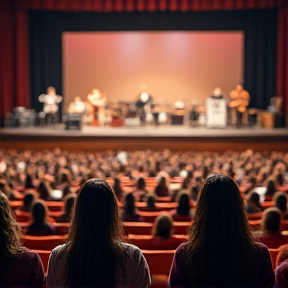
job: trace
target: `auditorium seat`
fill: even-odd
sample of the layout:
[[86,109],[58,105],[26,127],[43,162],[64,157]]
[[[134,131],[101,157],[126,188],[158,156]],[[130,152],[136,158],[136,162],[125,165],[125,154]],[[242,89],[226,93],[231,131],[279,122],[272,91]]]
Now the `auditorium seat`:
[[265,202],[261,203],[262,208],[266,209],[267,208],[275,206],[274,205],[274,201],[263,201]]
[[[162,243],[162,239],[160,243],[152,241],[154,236],[150,235],[137,235],[129,234],[128,238],[128,242],[137,246],[141,249],[150,250],[157,249],[162,251],[166,249],[167,250],[175,249],[182,243],[187,241],[187,236],[185,235],[173,235],[173,241],[170,237],[170,239],[165,239],[164,242]],[[155,245],[159,246],[159,245],[163,244],[167,247],[160,248],[162,247],[155,247]],[[175,247],[171,247],[172,244]],[[170,246],[168,248],[167,244],[168,245]]]
[[9,202],[10,206],[13,210],[22,206],[23,206],[23,201],[17,200],[12,200]]
[[259,213],[253,213],[247,214],[247,219],[249,220],[253,220],[262,219],[262,217],[263,213],[261,212],[257,212]]
[[[68,234],[68,231],[71,226],[71,224],[69,223],[53,223],[53,225],[56,229],[56,235],[63,235]],[[21,232],[24,234],[25,234],[27,230],[30,223],[26,222],[18,222],[18,224],[21,228]]]
[[31,221],[32,216],[31,213],[25,212],[20,210],[16,210],[15,213],[15,218],[17,222],[27,222]]
[[[125,234],[127,235],[131,234],[140,235],[151,235],[152,227],[153,227],[153,223],[143,222],[124,222],[123,225]],[[174,234],[176,234],[187,235],[189,227],[191,226],[191,222],[174,222],[173,224]]]
[[62,244],[66,242],[67,238],[67,235],[60,235],[42,236],[38,236],[22,235],[20,241],[21,239],[21,244],[25,247],[35,250],[51,250],[55,248],[57,246]]
[[58,201],[45,201],[45,205],[46,204],[49,211],[62,211],[64,208],[64,202]]
[[51,251],[49,250],[50,251],[46,250],[35,250],[33,249],[34,252],[38,253],[42,261],[43,266],[45,274],[47,271],[47,270],[49,258]]
[[280,247],[276,248],[272,249],[274,248],[269,248],[269,250],[271,258],[271,259],[272,264],[274,271],[276,267],[276,263],[277,257],[282,247],[281,245]]
[[173,250],[141,250],[144,255],[146,259],[149,266],[150,272],[152,276],[152,286],[150,287],[161,288],[168,287],[167,283],[168,281],[168,277],[170,270],[173,258],[175,251]]
[[141,215],[142,218],[144,222],[151,222],[153,223],[156,218],[161,212],[162,211],[155,211],[157,212],[151,211],[139,211],[138,214]]

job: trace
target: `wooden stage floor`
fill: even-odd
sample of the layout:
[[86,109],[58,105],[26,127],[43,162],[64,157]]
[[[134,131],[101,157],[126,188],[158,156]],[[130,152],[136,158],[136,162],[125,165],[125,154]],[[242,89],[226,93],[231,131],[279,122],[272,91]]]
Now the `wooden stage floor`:
[[28,149],[53,149],[57,147],[70,150],[133,150],[144,149],[161,150],[166,148],[173,150],[217,151],[221,152],[230,149],[240,151],[247,149],[252,149],[257,151],[270,150],[288,150],[288,128],[276,128],[272,129],[262,128],[242,128],[238,129],[230,127],[223,129],[209,129],[205,127],[172,126],[148,127],[94,127],[84,126],[81,131],[75,130],[65,130],[62,125],[48,127],[6,128],[0,129],[0,147],[5,148]]

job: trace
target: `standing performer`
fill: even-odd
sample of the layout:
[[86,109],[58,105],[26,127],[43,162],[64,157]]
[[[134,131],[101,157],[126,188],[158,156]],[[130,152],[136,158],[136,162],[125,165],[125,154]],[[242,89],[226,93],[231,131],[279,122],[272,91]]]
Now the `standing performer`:
[[149,118],[152,118],[151,120],[153,120],[152,110],[153,99],[151,95],[148,94],[147,89],[145,85],[142,85],[140,89],[141,89],[141,92],[137,99],[135,104],[137,108],[137,113],[140,117],[141,121],[141,124],[144,124],[146,120],[149,120]]
[[237,124],[237,127],[240,127],[242,125],[247,124],[247,119],[245,120],[244,118],[246,114],[247,108],[249,105],[250,97],[249,93],[245,90],[241,84],[237,85],[235,89],[230,92],[230,99],[229,106],[231,109],[232,119],[234,115],[234,120],[236,117],[236,121],[232,121],[232,124]]
[[[97,126],[104,126],[105,122],[105,108],[106,98],[103,93],[100,92],[99,89],[94,89],[88,94],[87,98],[89,106],[89,111],[91,115],[91,124]],[[97,112],[97,116],[96,118],[96,114]]]
[[59,95],[56,94],[56,91],[54,87],[51,86],[47,88],[47,94],[41,94],[38,98],[39,101],[43,103],[44,103],[43,111],[45,112],[46,116],[46,124],[50,124],[58,122],[57,120],[58,104],[62,101],[63,97]]

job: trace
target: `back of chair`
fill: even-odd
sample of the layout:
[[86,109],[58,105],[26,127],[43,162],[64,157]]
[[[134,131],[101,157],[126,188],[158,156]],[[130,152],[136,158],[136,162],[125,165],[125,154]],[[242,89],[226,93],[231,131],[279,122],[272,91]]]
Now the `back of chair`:
[[142,250],[142,252],[148,263],[151,275],[167,275],[169,274],[175,250]]
[[26,235],[21,237],[21,241],[22,245],[30,249],[43,250],[51,250],[55,248],[57,246],[62,244],[66,242],[68,236],[64,235],[60,236],[59,235],[45,236],[34,236]]
[[281,250],[282,246],[279,247],[275,249],[276,248],[269,248],[269,250],[271,258],[272,265],[274,270],[275,270],[276,266],[276,262],[278,254]]
[[51,251],[43,250],[32,250],[37,253],[38,253],[42,261],[44,270],[44,273],[48,272],[47,271],[48,264],[49,258]]
[[131,234],[142,235],[151,235],[153,224],[154,223],[140,222],[123,222],[124,230],[125,234],[127,235]]

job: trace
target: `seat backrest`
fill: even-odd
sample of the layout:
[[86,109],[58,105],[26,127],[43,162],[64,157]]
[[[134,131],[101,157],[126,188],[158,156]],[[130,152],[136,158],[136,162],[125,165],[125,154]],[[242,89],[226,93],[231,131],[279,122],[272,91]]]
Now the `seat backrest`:
[[141,235],[151,235],[153,224],[154,223],[140,222],[123,222],[124,231],[126,235],[132,234]]
[[48,264],[49,258],[51,251],[45,250],[32,250],[37,253],[38,253],[42,261],[43,266],[44,270],[44,273],[48,272],[47,271]]
[[142,252],[147,261],[150,271],[151,275],[168,275],[170,270],[175,250],[142,250]]
[[23,246],[29,248],[29,249],[44,250],[51,250],[55,248],[57,246],[62,244],[66,242],[68,236],[64,235],[60,236],[61,235],[41,236],[34,236],[26,235],[21,237],[21,242]]
[[271,258],[272,265],[274,270],[275,270],[276,266],[276,262],[278,254],[280,251],[282,247],[281,245],[280,247],[276,248],[269,248],[269,250]]

